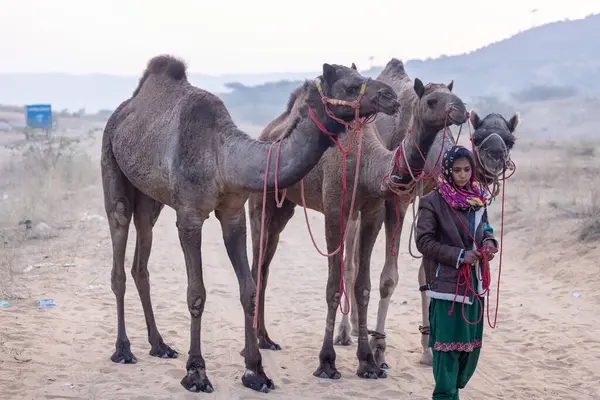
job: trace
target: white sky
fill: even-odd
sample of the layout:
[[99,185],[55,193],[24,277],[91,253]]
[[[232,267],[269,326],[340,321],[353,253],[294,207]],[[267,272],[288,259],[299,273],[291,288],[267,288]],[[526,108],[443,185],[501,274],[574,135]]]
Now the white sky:
[[303,0],[96,0],[0,0],[0,72],[41,72],[102,73],[138,76],[151,56],[166,52],[186,59],[190,71],[211,74],[297,71],[302,72],[320,70],[322,62],[349,64],[355,61],[359,69],[369,68],[369,57],[374,56],[374,65],[383,65],[392,57],[404,59],[434,57],[465,52],[504,38],[533,26],[556,20],[581,18],[588,14],[600,12],[600,0],[544,0]]

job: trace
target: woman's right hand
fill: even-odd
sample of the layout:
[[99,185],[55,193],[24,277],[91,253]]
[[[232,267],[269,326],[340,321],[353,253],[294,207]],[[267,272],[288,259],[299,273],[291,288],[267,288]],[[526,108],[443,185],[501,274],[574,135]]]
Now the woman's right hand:
[[465,253],[464,257],[463,262],[467,264],[473,264],[482,259],[482,253],[476,250],[470,250]]

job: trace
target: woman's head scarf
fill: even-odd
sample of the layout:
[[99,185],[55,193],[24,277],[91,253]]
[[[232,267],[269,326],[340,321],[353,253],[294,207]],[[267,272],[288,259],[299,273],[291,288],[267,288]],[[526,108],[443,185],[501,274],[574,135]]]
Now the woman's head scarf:
[[[441,168],[441,173],[438,177],[437,186],[437,190],[451,207],[457,209],[468,209],[472,208],[477,209],[484,206],[487,201],[487,192],[475,182],[475,168],[473,154],[466,147],[456,145],[444,152]],[[462,158],[466,158],[471,165],[472,173],[470,180],[468,184],[469,190],[457,188],[452,175],[453,167],[455,161]]]

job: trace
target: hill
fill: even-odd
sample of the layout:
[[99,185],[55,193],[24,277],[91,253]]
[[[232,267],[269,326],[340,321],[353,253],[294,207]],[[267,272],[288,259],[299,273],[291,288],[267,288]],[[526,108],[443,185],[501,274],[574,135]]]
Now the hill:
[[[526,103],[577,97],[583,98],[600,95],[600,15],[593,15],[580,20],[555,22],[534,28],[466,54],[423,60],[409,60],[405,62],[406,71],[413,77],[420,77],[423,81],[455,82],[455,89],[470,106],[509,113],[515,109],[524,107]],[[221,95],[227,105],[231,107],[234,117],[258,124],[264,124],[276,117],[283,109],[288,94],[299,85],[301,81],[267,83],[253,88],[238,84],[234,86],[235,90]],[[384,67],[376,67],[360,72],[367,76],[376,77]],[[276,109],[271,107],[275,101],[280,104]]]

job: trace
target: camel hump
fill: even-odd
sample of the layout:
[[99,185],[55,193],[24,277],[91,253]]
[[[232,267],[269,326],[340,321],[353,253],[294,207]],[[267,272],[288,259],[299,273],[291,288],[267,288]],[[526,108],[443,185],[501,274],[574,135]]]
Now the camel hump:
[[404,63],[400,60],[396,58],[392,58],[387,64],[385,67],[383,72],[388,73],[386,74],[401,75],[406,74]]
[[164,75],[178,81],[186,79],[186,65],[182,60],[170,55],[158,55],[149,60],[146,70],[146,74]]

